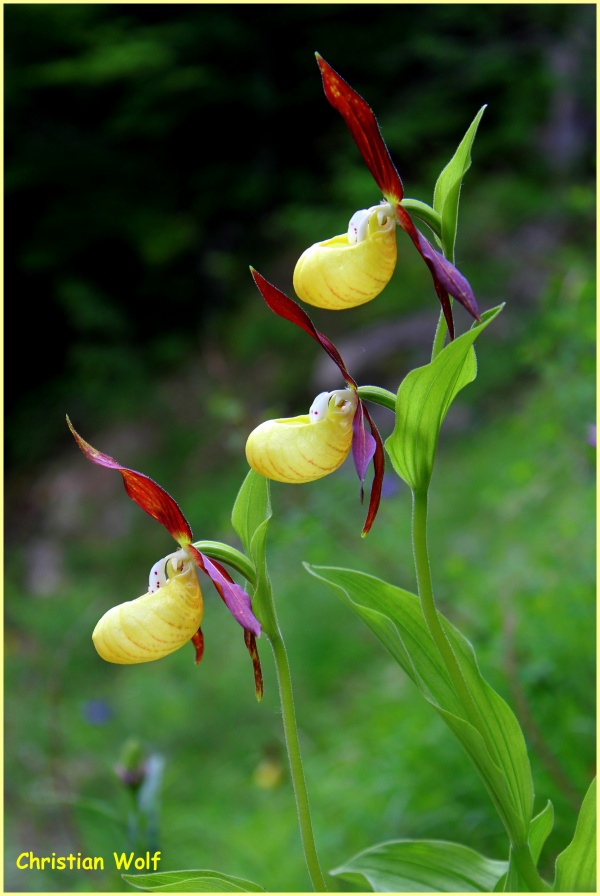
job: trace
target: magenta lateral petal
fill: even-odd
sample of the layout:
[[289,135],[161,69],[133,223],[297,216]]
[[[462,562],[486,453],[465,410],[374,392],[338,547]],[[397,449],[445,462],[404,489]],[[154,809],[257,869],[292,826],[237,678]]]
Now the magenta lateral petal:
[[480,321],[479,310],[471,287],[466,279],[451,262],[431,246],[427,239],[418,231],[409,215],[401,205],[395,205],[395,211],[399,225],[409,236],[430,270],[436,291],[442,305],[451,338],[454,338],[454,331],[451,308],[448,296],[452,295],[476,320]]
[[361,485],[361,503],[364,497],[364,481],[368,466],[374,455],[376,450],[376,442],[374,437],[366,431],[363,406],[359,399],[356,412],[353,419],[353,427],[352,450],[353,459]]
[[401,179],[396,169],[381,133],[373,111],[363,98],[317,53],[316,57],[322,75],[324,91],[329,102],[342,116],[367,166],[380,190],[389,201],[400,202],[403,197],[403,188]]
[[399,226],[410,238],[430,270],[437,295],[440,301],[446,322],[450,339],[454,339],[454,325],[451,304],[448,293],[439,279],[436,267],[434,250],[416,228],[409,214],[400,204],[395,204],[395,211]]
[[304,330],[309,335],[324,349],[338,367],[346,382],[357,389],[357,384],[349,373],[343,360],[336,347],[326,336],[316,329],[306,312],[295,302],[251,267],[251,272],[256,285],[268,306],[273,312]]
[[471,287],[467,280],[453,264],[434,248],[421,233],[417,230],[419,241],[419,251],[436,276],[443,289],[456,299],[477,321],[481,321],[479,310]]
[[208,575],[232,615],[245,631],[251,632],[254,636],[259,637],[261,633],[261,626],[252,611],[250,597],[238,584],[233,581],[220,564],[214,562],[191,545],[187,545],[186,549],[192,557],[197,566]]
[[74,429],[68,416],[67,423],[80,448],[88,460],[98,465],[119,471],[123,478],[125,489],[129,497],[147,513],[163,525],[176,541],[181,545],[188,544],[192,539],[192,531],[180,508],[171,496],[159,485],[146,475],[124,467],[111,457],[98,451],[83,439]]

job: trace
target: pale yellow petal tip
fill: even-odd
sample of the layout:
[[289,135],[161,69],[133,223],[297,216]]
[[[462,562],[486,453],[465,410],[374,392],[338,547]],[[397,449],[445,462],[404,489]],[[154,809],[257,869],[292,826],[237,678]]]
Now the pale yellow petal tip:
[[351,219],[349,232],[315,244],[307,249],[297,262],[293,278],[294,291],[302,301],[315,306],[331,310],[341,310],[358,306],[370,301],[380,294],[392,277],[397,259],[395,221],[391,215],[382,214],[379,206],[362,212],[366,226],[356,242],[357,227],[352,225],[357,216]]
[[352,422],[357,406],[357,395],[351,390],[339,390],[317,396],[309,414],[291,418],[282,418],[264,422],[251,433],[246,444],[246,457],[251,468],[265,478],[290,484],[301,484],[319,479],[338,469],[349,454],[352,441]]
[[152,593],[148,592],[135,600],[124,603],[112,608],[99,620],[92,634],[93,643],[100,657],[106,661],[117,664],[135,664],[157,660],[183,647],[193,636],[201,625],[203,614],[203,599],[194,564],[187,562],[181,572],[170,576],[164,585]]

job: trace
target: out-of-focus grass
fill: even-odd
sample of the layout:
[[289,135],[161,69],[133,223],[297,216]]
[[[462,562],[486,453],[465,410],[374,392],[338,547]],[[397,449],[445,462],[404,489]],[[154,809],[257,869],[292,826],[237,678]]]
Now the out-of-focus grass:
[[[89,635],[98,617],[112,604],[143,592],[146,569],[170,546],[164,533],[128,502],[118,483],[112,500],[126,522],[122,540],[99,533],[93,516],[68,548],[68,581],[58,594],[33,597],[21,586],[24,557],[10,556],[7,568],[7,813],[11,819],[6,856],[31,849],[41,855],[75,851],[108,858],[105,874],[55,872],[19,872],[7,861],[7,889],[106,890],[125,888],[108,859],[126,849],[128,798],[113,770],[125,739],[133,735],[166,760],[160,824],[161,869],[205,867],[256,880],[271,891],[308,889],[287,772],[273,668],[266,642],[261,644],[267,694],[261,706],[254,701],[251,669],[240,631],[207,583],[205,620],[206,656],[196,670],[190,648],[149,666],[118,667],[105,664],[94,654]],[[433,574],[440,606],[474,643],[484,675],[516,709],[530,748],[538,811],[551,798],[558,818],[544,855],[545,874],[552,876],[552,860],[572,835],[579,800],[594,770],[594,489],[592,459],[586,436],[593,412],[589,322],[591,295],[585,283],[570,292],[563,281],[548,298],[547,324],[532,335],[523,364],[537,363],[538,376],[513,380],[508,395],[495,392],[494,405],[477,404],[467,426],[444,436],[433,481],[430,536]],[[302,570],[301,562],[354,566],[413,590],[409,491],[393,482],[370,537],[359,539],[363,515],[353,472],[348,464],[337,475],[305,487],[273,486],[274,517],[269,544],[275,594],[295,679],[297,709],[317,839],[325,869],[379,840],[408,837],[454,838],[497,858],[505,854],[505,838],[482,787],[454,740],[361,623]],[[227,513],[244,474],[244,466],[214,463],[210,476],[187,476],[185,441],[179,474],[151,470],[165,485],[180,480],[177,494],[198,536],[233,540]],[[479,351],[482,378],[491,359],[482,340]]]

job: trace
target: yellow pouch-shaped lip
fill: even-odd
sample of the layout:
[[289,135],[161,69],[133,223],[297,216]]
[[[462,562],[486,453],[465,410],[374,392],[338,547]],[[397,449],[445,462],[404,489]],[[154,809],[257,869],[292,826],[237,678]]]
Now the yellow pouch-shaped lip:
[[[316,399],[309,414],[290,418],[282,418],[264,422],[251,433],[246,443],[246,457],[251,468],[266,478],[287,483],[305,483],[322,478],[340,467],[348,455],[352,444],[352,423],[358,400],[353,390],[341,390],[331,393],[324,393]],[[326,411],[316,411],[319,401],[322,407],[326,398]]]
[[[388,283],[395,268],[397,257],[395,222],[391,216],[384,217],[376,206],[369,218],[366,237],[357,242],[352,242],[346,233],[312,245],[304,252],[297,263],[293,278],[294,289],[301,300],[315,306],[332,310],[340,310],[358,306],[374,299]],[[383,216],[383,224],[378,222]]]
[[188,642],[199,629],[203,616],[203,599],[194,564],[190,561],[185,562],[181,571],[177,572],[169,561],[169,579],[158,590],[112,608],[97,623],[92,636],[98,654],[106,661],[119,664],[133,664],[157,660],[177,650]]

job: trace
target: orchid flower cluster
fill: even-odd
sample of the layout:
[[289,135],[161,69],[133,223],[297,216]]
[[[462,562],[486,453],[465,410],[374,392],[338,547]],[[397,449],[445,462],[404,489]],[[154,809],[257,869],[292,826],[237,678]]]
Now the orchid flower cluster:
[[[269,310],[304,331],[335,362],[342,382],[316,396],[306,414],[262,422],[248,436],[245,453],[250,469],[236,501],[231,519],[245,552],[217,542],[194,542],[191,527],[176,502],[159,484],[93,448],[68,424],[87,460],[120,473],[128,496],[167,530],[179,547],[152,565],[145,594],[108,610],[93,630],[93,643],[102,659],[122,665],[158,660],[191,642],[197,664],[203,655],[203,598],[196,570],[204,572],[241,628],[252,663],[257,699],[263,695],[263,681],[256,640],[263,632],[273,649],[292,779],[308,872],[315,891],[329,888],[317,854],[301,758],[287,657],[277,618],[266,560],[266,529],[271,517],[269,480],[300,485],[332,474],[352,455],[363,501],[367,474],[373,467],[363,537],[372,529],[380,503],[386,450],[394,470],[409,486],[413,495],[413,544],[418,595],[352,570],[306,566],[313,576],[331,588],[373,631],[458,738],[478,772],[505,827],[509,843],[507,859],[488,859],[463,845],[437,841],[395,841],[373,846],[330,873],[375,890],[418,889],[540,891],[551,889],[536,870],[539,854],[553,823],[550,804],[534,819],[531,773],[524,738],[513,712],[482,678],[470,644],[436,609],[427,548],[427,499],[441,425],[454,397],[477,376],[474,342],[501,310],[500,306],[480,314],[471,286],[454,264],[458,199],[483,107],[436,184],[432,206],[405,197],[403,185],[369,104],[317,54],[326,99],[342,116],[381,195],[369,207],[350,214],[347,232],[319,241],[303,252],[294,269],[293,286],[300,302],[337,312],[373,301],[389,283],[397,262],[396,236],[399,229],[409,237],[428,269],[442,309],[430,363],[408,373],[395,394],[375,386],[358,386],[334,344],[316,328],[302,307],[251,267],[253,279]],[[583,889],[591,880],[592,806],[594,790],[589,789],[572,843],[557,859],[554,889]],[[259,886],[219,872],[185,871],[186,886],[195,879],[202,890],[209,879],[218,890],[258,890]],[[378,402],[394,414],[394,429],[384,444],[365,402]],[[144,889],[176,889],[182,872],[162,873],[159,880],[143,882],[124,876]],[[452,300],[459,302],[474,320],[470,329],[458,337],[455,332]],[[411,212],[432,230],[437,249],[416,227]],[[244,576],[245,586],[237,584],[221,563],[226,563]]]

